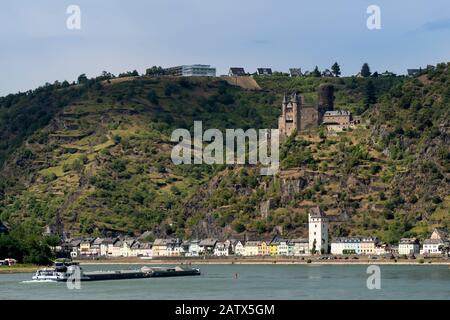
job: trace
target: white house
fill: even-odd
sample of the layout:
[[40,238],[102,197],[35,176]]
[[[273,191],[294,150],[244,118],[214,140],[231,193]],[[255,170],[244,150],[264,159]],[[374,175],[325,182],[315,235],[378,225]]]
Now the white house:
[[108,252],[109,255],[113,257],[118,257],[122,256],[122,251],[123,241],[119,239],[120,240],[115,241],[112,247],[110,252]]
[[244,256],[245,254],[245,247],[242,243],[242,242],[238,240],[238,241],[235,242],[234,247],[234,254],[240,256]]
[[200,241],[198,240],[192,240],[189,244],[188,253],[187,251],[186,256],[196,257],[199,256],[200,252],[200,247],[199,245]]
[[300,238],[298,239],[294,239],[290,242],[293,244],[293,255],[296,256],[301,256],[309,254],[309,244],[308,239],[304,238]]
[[97,237],[92,243],[91,245],[91,249],[90,250],[92,255],[98,256],[101,255],[101,244],[103,243],[104,239],[104,238]]
[[100,245],[100,255],[103,256],[108,256],[112,255],[114,243],[120,240],[117,238],[105,238]]
[[445,230],[435,228],[429,239],[424,239],[422,254],[427,254],[431,255],[442,254],[442,249],[447,246],[448,246],[448,232]]
[[309,235],[309,252],[313,253],[313,247],[316,252],[321,253],[328,253],[328,225],[329,221],[325,214],[319,207],[315,207],[310,210],[309,215],[309,225],[308,229]]
[[217,242],[214,248],[214,255],[217,256],[229,256],[230,252],[230,243],[225,241],[226,242]]
[[127,239],[123,241],[122,242],[122,246],[120,250],[120,253],[122,257],[126,257],[133,256],[132,247],[133,245],[136,241],[133,239]]
[[402,255],[406,255],[417,254],[420,252],[420,247],[417,239],[415,238],[402,238],[399,243],[398,250],[398,254]]
[[277,244],[278,242],[278,256],[288,256],[289,254],[289,241],[286,239],[278,239]]
[[425,239],[423,243],[423,248],[421,253],[427,255],[437,255],[442,253],[441,249],[445,244],[445,243],[438,239]]
[[199,245],[200,249],[200,253],[204,255],[212,255],[214,251],[214,248],[217,242],[217,239],[207,238],[209,239],[204,239],[200,241]]
[[390,253],[390,251],[387,245],[388,244],[377,244],[375,248],[374,254],[377,255],[385,255]]
[[341,237],[334,239],[331,243],[331,254],[335,255],[352,254],[360,254],[361,252],[361,239],[357,237]]
[[170,256],[181,256],[183,251],[181,239],[172,239],[167,245],[167,255]]

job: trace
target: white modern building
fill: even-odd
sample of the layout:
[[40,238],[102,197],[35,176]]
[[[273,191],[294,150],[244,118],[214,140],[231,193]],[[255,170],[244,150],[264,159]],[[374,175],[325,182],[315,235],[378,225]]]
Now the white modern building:
[[312,253],[315,251],[317,253],[328,253],[328,229],[329,221],[325,214],[319,207],[315,207],[310,210],[309,215],[309,231],[309,252]]
[[190,77],[191,76],[204,76],[215,77],[216,75],[216,69],[210,66],[211,65],[193,64],[195,65],[185,65],[168,68],[164,69],[164,70],[167,75],[180,76]]

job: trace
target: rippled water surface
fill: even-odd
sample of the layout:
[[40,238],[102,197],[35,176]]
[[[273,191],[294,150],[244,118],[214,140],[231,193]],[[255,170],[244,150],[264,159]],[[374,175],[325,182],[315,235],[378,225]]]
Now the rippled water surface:
[[[407,266],[381,266],[381,290],[368,290],[366,283],[369,276],[366,272],[367,266],[361,265],[212,265],[201,265],[202,276],[189,277],[159,278],[88,282],[81,282],[81,290],[69,290],[65,283],[43,282],[31,282],[32,273],[12,274],[0,274],[0,299],[199,299],[361,299],[450,299],[450,270],[448,266],[431,266],[427,265]],[[92,265],[84,267],[84,271],[130,269],[143,267],[134,265]]]

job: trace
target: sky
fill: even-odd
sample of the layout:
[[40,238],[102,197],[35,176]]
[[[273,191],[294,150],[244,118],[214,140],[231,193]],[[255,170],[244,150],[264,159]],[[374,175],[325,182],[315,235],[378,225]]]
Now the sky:
[[[331,66],[336,61],[340,64],[343,75],[357,74],[364,62],[369,63],[372,71],[391,71],[403,75],[407,69],[450,61],[450,0],[217,0],[13,0],[1,2],[0,19],[0,96],[36,88],[47,82],[76,80],[79,74],[85,73],[90,77],[98,75],[104,70],[115,74],[136,69],[141,73],[155,64],[165,67],[186,64],[209,64],[217,68],[218,75],[227,73],[230,66],[240,66],[253,73],[257,67],[270,67],[274,70],[287,72],[289,68],[300,67],[304,71],[313,69],[316,65],[322,70]],[[78,5],[81,10],[81,30],[67,29],[66,22],[70,15],[66,12],[68,5]],[[381,13],[381,29],[369,30],[366,23],[369,16],[366,9],[370,5],[378,5]]]

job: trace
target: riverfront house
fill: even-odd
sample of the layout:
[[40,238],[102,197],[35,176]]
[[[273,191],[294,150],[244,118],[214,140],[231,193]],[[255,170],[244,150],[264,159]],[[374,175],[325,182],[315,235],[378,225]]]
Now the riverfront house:
[[415,238],[402,238],[399,243],[398,250],[398,254],[403,255],[407,255],[418,254],[420,250],[420,246],[418,240]]
[[448,232],[445,230],[435,228],[429,239],[425,239],[423,245],[423,249],[421,252],[422,254],[431,255],[436,255],[443,254],[443,251],[450,246],[448,235]]

